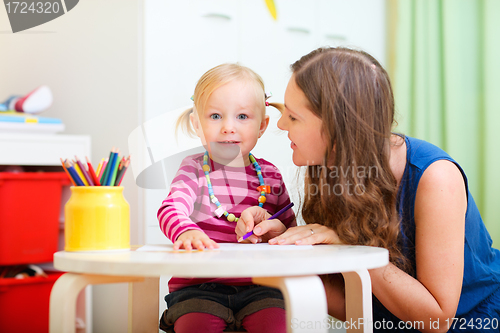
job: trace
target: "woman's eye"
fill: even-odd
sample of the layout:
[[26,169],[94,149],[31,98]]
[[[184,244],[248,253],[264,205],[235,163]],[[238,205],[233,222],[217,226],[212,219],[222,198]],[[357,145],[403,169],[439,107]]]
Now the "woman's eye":
[[293,117],[294,116],[289,115],[289,119],[292,121],[295,121],[297,119]]
[[240,114],[240,116],[239,114],[237,118],[240,120],[243,120],[248,118],[248,116],[244,114]]
[[210,115],[210,118],[214,120],[222,119],[220,118],[222,117],[218,114],[214,114]]

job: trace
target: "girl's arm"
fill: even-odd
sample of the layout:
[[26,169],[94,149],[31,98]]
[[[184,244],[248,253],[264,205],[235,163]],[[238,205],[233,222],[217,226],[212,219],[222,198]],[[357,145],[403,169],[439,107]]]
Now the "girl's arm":
[[425,332],[431,331],[430,322],[436,323],[439,319],[440,327],[438,331],[446,332],[456,312],[460,296],[463,277],[464,257],[465,215],[467,207],[467,194],[463,177],[459,169],[450,161],[440,160],[429,166],[424,173],[418,185],[415,204],[415,217],[416,233],[415,237],[416,269],[416,279],[391,264],[385,267],[376,269],[370,271],[373,293],[387,309],[403,321],[422,322],[426,326],[420,331]]
[[157,215],[161,229],[166,236],[174,243],[174,249],[184,248],[189,250],[194,247],[198,249],[218,247],[216,243],[209,238],[198,225],[191,220],[190,217],[194,210],[194,206],[198,196],[198,191],[200,187],[199,180],[199,171],[198,162],[190,156],[183,160],[177,173],[172,182],[170,192],[159,209]]
[[216,242],[209,238],[205,232],[199,230],[191,229],[186,231],[179,235],[177,239],[173,245],[173,250],[177,250],[183,248],[189,251],[193,249],[204,250],[205,248],[212,249],[220,247]]

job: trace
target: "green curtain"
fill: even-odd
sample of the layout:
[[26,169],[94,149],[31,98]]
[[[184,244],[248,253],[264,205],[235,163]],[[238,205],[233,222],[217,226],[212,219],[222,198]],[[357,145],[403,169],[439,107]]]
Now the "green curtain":
[[498,145],[500,141],[500,19],[500,0],[387,0],[388,18],[388,68],[395,94],[398,125],[395,131],[429,141],[445,150],[463,167],[469,180],[469,187],[480,210],[484,221],[494,241],[494,247],[500,248],[500,152]]

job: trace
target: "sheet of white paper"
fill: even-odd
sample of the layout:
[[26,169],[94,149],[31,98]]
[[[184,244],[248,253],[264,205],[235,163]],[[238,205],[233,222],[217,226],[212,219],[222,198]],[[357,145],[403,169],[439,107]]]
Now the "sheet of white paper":
[[[270,245],[266,243],[253,244],[223,243],[219,245],[219,251],[253,251],[257,250],[276,251],[296,250],[300,250],[311,249],[313,245],[302,245],[298,246],[294,245]],[[172,251],[172,245],[160,244],[162,245],[145,245],[137,249],[136,251],[141,251],[152,252],[163,251],[167,252]]]

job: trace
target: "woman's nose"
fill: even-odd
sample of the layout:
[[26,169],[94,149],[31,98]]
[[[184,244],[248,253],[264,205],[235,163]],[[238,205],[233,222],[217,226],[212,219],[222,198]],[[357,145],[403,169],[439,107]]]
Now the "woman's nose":
[[286,130],[286,121],[283,116],[281,116],[277,123],[277,127],[282,130]]

